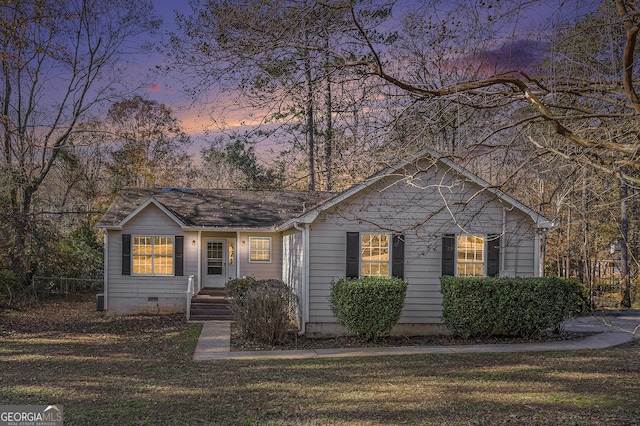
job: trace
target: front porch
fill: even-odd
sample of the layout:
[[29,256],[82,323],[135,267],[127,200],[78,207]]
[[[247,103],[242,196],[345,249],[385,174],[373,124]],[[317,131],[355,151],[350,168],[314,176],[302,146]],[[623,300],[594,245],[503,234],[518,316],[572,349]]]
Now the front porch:
[[229,302],[224,289],[202,289],[190,299],[190,312],[189,319],[193,321],[207,321],[211,320],[224,321],[234,321],[235,318],[229,306]]
[[[194,275],[193,289],[195,294],[201,290],[218,289],[223,289],[226,282],[237,277],[252,276],[262,279],[267,278],[282,279],[282,234],[273,232],[247,231],[221,231],[199,230],[185,233],[185,240],[187,247],[185,251],[185,270],[197,271]],[[192,267],[186,266],[191,263]]]

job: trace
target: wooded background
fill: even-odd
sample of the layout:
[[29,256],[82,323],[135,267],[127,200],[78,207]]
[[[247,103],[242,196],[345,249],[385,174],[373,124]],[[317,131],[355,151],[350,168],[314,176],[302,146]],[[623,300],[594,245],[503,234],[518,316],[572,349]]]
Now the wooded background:
[[[190,13],[177,13],[172,32],[164,33],[151,1],[97,0],[9,0],[0,5],[1,90],[0,137],[2,141],[0,221],[0,295],[15,294],[30,285],[33,276],[95,277],[102,272],[102,242],[93,225],[121,188],[131,186],[273,189],[339,191],[427,146],[453,160],[558,223],[543,239],[546,274],[577,277],[587,284],[596,303],[630,307],[638,298],[640,154],[637,42],[640,18],[637,1],[560,2],[555,8],[542,1],[419,0],[406,3],[374,0],[199,0]],[[126,63],[139,52],[153,49],[167,58],[154,74],[175,77],[215,130],[196,141],[184,130],[171,105],[144,97],[143,84],[134,84]],[[253,126],[229,126],[229,117],[240,114]]]

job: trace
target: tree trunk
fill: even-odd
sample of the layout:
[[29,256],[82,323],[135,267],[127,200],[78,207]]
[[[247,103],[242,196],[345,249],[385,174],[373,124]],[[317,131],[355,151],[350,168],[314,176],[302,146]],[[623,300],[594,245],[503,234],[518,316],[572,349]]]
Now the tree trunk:
[[[315,170],[315,147],[314,134],[315,128],[314,124],[313,97],[313,86],[311,66],[308,51],[305,55],[304,65],[307,88],[307,95],[306,116],[307,126],[306,126],[308,158],[309,175],[308,190],[311,191],[315,191],[316,187]],[[305,38],[308,38],[308,33],[305,31]]]
[[629,260],[629,247],[628,242],[629,224],[628,201],[628,186],[624,177],[623,177],[626,171],[624,166],[622,167],[621,174],[621,187],[620,196],[621,220],[620,224],[621,236],[621,277],[620,275],[622,297],[621,300],[621,307],[624,309],[630,309],[631,307],[630,289]]
[[326,54],[325,59],[325,77],[327,86],[326,91],[325,106],[326,104],[326,131],[324,152],[325,156],[325,168],[326,190],[331,192],[332,188],[332,157],[333,143],[332,120],[332,96],[330,75],[329,68],[329,39],[327,34],[325,41]]
[[587,188],[587,183],[586,168],[583,168],[581,195],[581,201],[582,237],[581,258],[582,256],[580,274],[583,282],[589,290],[589,305],[592,306],[593,280],[592,280],[590,264],[589,235],[589,198]]

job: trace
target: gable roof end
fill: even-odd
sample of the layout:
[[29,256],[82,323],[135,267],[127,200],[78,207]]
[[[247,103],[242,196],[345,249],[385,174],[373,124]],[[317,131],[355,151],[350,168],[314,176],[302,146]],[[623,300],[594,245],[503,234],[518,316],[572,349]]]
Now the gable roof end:
[[97,224],[96,226],[102,228],[115,230],[119,230],[130,220],[139,214],[144,209],[151,204],[155,205],[157,207],[170,218],[180,227],[185,227],[186,225],[182,219],[178,217],[178,215],[170,209],[165,206],[153,197],[149,197],[146,201],[139,206],[132,212],[119,222],[112,225],[101,224]]
[[285,223],[278,228],[283,229],[291,227],[296,223],[306,223],[311,224],[322,212],[327,210],[371,186],[385,177],[393,174],[413,163],[422,159],[429,158],[441,163],[462,176],[493,194],[499,199],[518,209],[530,217],[538,229],[546,229],[556,227],[555,223],[519,201],[497,188],[493,186],[478,176],[456,164],[450,159],[442,156],[430,149],[426,148],[408,159],[373,175],[362,183],[357,184],[333,197],[322,204],[300,216]]

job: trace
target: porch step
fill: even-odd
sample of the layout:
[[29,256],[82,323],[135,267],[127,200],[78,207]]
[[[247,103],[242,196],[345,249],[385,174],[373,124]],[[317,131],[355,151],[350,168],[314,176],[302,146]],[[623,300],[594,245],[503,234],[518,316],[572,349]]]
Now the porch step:
[[228,300],[223,289],[203,289],[196,295],[191,298],[191,314],[190,319],[195,321],[202,320],[218,320],[233,321],[235,318],[229,306]]
[[201,295],[215,296],[222,297],[226,297],[226,293],[224,289],[220,288],[204,288],[199,291],[198,296]]

